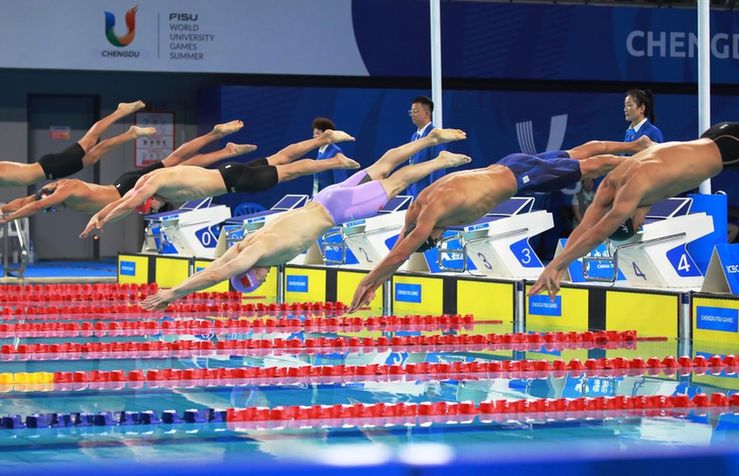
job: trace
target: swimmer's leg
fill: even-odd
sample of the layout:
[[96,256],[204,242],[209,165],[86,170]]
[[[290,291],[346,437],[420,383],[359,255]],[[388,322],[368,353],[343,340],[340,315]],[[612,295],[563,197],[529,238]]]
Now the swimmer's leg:
[[372,165],[364,169],[368,176],[373,180],[380,180],[386,178],[397,166],[406,161],[414,154],[424,149],[444,143],[465,139],[466,133],[457,129],[433,129],[427,136],[391,149],[389,150]]
[[210,132],[184,143],[162,161],[165,167],[170,167],[178,165],[194,156],[199,150],[208,144],[240,130],[244,126],[242,121],[237,120],[222,124],[216,125]]
[[464,165],[470,162],[471,158],[462,154],[456,154],[446,151],[442,151],[435,159],[417,164],[409,165],[400,169],[396,172],[388,177],[380,181],[389,198],[394,197],[410,185],[424,178],[434,172],[442,169]]
[[181,165],[196,166],[205,167],[219,161],[235,157],[249,153],[257,149],[257,145],[245,144],[236,144],[229,141],[225,147],[217,151],[203,154],[197,154],[181,163]]
[[98,141],[101,134],[105,131],[115,122],[126,116],[144,108],[145,104],[141,101],[137,101],[129,103],[120,103],[115,111],[109,115],[101,119],[94,124],[77,143],[81,146],[86,154]]
[[82,158],[82,162],[84,166],[89,166],[94,164],[105,154],[114,148],[119,146],[126,142],[139,138],[152,135],[156,133],[156,129],[152,127],[144,128],[136,126],[131,126],[127,132],[101,141],[93,146]]
[[327,130],[317,137],[313,138],[289,145],[273,155],[267,157],[267,161],[269,165],[284,165],[303,157],[308,153],[325,145],[347,141],[353,141],[354,138],[342,131]]

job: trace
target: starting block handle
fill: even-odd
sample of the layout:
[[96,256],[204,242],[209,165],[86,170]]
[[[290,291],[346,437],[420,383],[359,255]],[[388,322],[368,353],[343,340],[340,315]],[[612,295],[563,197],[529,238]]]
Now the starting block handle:
[[[460,248],[448,248],[446,245],[453,240],[462,240],[461,233],[460,235],[450,236],[446,238],[442,237],[437,244],[438,253],[437,258],[437,264],[440,270],[446,272],[455,272],[462,273],[467,270],[467,258],[466,245]],[[443,263],[443,257],[445,253],[448,254],[455,253],[462,254],[462,264],[461,268],[452,267],[448,266]]]
[[[620,251],[641,246],[656,244],[669,241],[686,236],[685,231],[647,240],[639,241],[622,245],[616,246],[612,257],[583,257],[583,275],[587,281],[597,282],[614,283],[618,276],[618,255]],[[597,261],[613,262],[613,274],[609,277],[602,277],[590,276],[588,263]]]
[[[339,230],[326,232],[321,238],[321,245],[320,250],[322,258],[326,264],[339,265],[344,265],[346,262],[347,248],[342,228],[337,229]],[[326,256],[328,251],[341,251],[341,259],[339,260],[330,259]],[[335,237],[336,236],[342,237],[339,244],[332,243],[328,243],[326,239]]]

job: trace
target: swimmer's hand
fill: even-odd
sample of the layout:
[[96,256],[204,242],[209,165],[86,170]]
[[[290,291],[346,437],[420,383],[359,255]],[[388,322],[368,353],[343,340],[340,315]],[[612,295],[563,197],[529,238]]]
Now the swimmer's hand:
[[356,290],[348,313],[352,313],[361,307],[370,303],[374,298],[379,285],[375,283],[366,282],[364,278],[359,284]]
[[164,311],[175,298],[171,290],[160,290],[156,293],[147,297],[140,303],[140,307],[148,311]]
[[544,270],[527,295],[532,296],[546,290],[552,302],[554,302],[556,296],[560,289],[560,284],[564,271],[565,270],[558,270],[550,264]]
[[84,230],[80,233],[79,238],[87,238],[91,233],[95,233],[102,230],[102,226],[98,214],[95,214],[89,221],[87,225]]

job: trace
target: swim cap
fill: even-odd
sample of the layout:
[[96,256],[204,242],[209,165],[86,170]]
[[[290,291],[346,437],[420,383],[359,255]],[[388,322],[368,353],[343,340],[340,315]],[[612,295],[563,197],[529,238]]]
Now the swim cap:
[[136,206],[136,211],[140,214],[148,214],[151,212],[153,200],[153,197],[149,197],[143,204],[137,207]]
[[619,225],[618,229],[611,234],[609,238],[614,241],[623,241],[627,240],[635,235],[636,231],[634,227],[633,220],[629,217],[623,224]]
[[[34,195],[34,199],[37,201],[41,200],[51,195],[56,191],[53,189],[43,187],[37,191]],[[56,206],[52,206],[44,209],[43,210],[44,213],[52,213],[56,211]]]
[[257,289],[262,283],[256,278],[253,268],[243,273],[235,276],[230,279],[231,284],[235,290],[239,291],[243,293],[249,293]]

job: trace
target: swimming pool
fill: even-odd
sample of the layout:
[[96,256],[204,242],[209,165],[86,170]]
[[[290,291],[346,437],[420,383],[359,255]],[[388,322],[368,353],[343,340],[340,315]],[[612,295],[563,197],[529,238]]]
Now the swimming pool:
[[278,313],[236,310],[203,301],[195,301],[191,312],[136,314],[128,305],[140,295],[135,287],[100,287],[101,299],[86,301],[21,298],[5,299],[0,328],[0,417],[0,466],[10,471],[49,467],[78,471],[90,464],[114,465],[169,464],[192,469],[202,465],[220,469],[248,464],[253,471],[300,464],[337,467],[382,464],[388,469],[414,462],[447,466],[455,461],[485,461],[489,464],[547,456],[552,462],[561,454],[622,458],[635,455],[703,453],[725,456],[739,448],[739,413],[731,403],[739,384],[731,349],[711,348],[711,343],[696,343],[688,361],[675,359],[686,344],[651,336],[556,332],[516,335],[511,322],[486,321],[479,316],[432,316],[381,318],[359,314],[348,320],[339,312],[311,307]]

